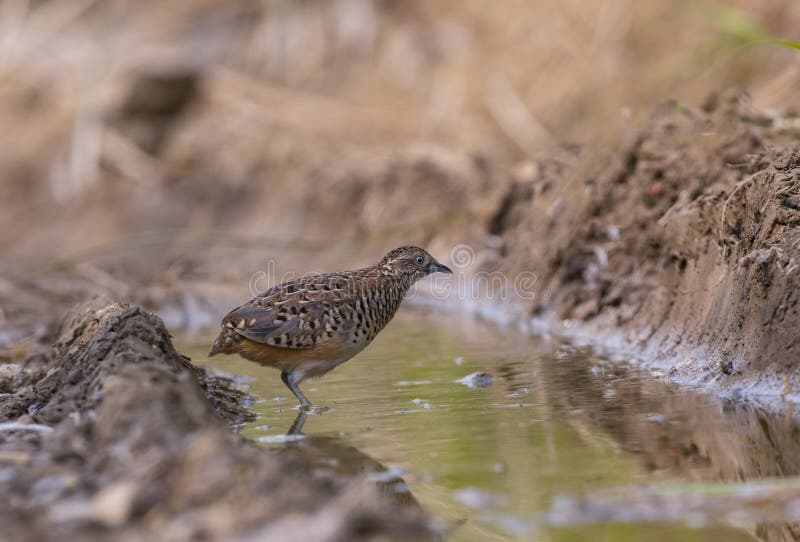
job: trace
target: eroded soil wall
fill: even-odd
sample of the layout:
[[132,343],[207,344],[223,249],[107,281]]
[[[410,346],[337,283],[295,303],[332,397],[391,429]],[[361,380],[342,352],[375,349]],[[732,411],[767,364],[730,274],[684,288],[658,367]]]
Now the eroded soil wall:
[[551,312],[563,320],[590,323],[590,329],[620,334],[652,365],[659,365],[674,376],[695,382],[712,381],[723,390],[742,390],[791,398],[798,387],[800,252],[800,150],[797,146],[797,119],[770,115],[755,109],[743,93],[729,92],[696,109],[673,103],[656,109],[617,152],[578,157],[577,164],[555,177],[543,169],[511,186],[507,202],[492,220],[493,232],[501,237],[497,267],[512,273],[525,268],[537,272],[544,295],[532,306],[532,314]]

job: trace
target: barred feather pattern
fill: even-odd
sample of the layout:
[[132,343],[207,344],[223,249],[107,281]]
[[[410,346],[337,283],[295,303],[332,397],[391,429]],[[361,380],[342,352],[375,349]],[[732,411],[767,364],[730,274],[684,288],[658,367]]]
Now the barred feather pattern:
[[372,266],[352,271],[312,275],[278,285],[228,313],[222,321],[222,331],[215,341],[210,354],[241,352],[242,341],[249,341],[287,351],[330,347],[333,342],[345,353],[353,355],[367,346],[394,316],[411,286],[418,280],[436,270],[448,270],[422,249],[415,247],[402,247],[389,252],[380,262]]

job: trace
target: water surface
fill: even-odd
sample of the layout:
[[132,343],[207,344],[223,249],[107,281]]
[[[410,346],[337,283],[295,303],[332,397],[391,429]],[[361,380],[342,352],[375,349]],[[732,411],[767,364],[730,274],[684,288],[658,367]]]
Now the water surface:
[[[672,386],[648,374],[563,343],[537,339],[466,319],[404,309],[366,351],[320,380],[303,383],[305,395],[328,410],[299,420],[295,400],[281,382],[277,371],[231,356],[205,357],[211,338],[178,345],[196,362],[238,376],[255,401],[256,420],[239,427],[242,434],[268,446],[299,446],[321,468],[357,473],[373,473],[375,481],[404,504],[417,503],[435,516],[458,523],[451,540],[725,540],[783,539],[793,528],[786,520],[800,517],[800,485],[793,476],[800,470],[800,432],[795,421]],[[286,436],[295,423],[304,436]]]

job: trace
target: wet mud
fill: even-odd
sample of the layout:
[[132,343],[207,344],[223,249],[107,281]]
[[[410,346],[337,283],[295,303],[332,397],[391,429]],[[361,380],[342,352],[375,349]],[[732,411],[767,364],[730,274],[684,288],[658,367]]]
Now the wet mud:
[[68,314],[51,349],[12,365],[3,365],[0,380],[0,516],[5,540],[79,539],[84,540],[140,540],[150,537],[173,540],[286,540],[287,532],[307,540],[430,539],[434,534],[433,523],[412,500],[403,500],[357,468],[348,472],[321,471],[313,466],[314,455],[324,455],[326,442],[305,441],[300,449],[273,453],[237,435],[230,427],[250,416],[242,404],[243,395],[220,378],[195,369],[186,357],[176,352],[161,319],[140,309],[97,298]]
[[797,297],[800,265],[800,155],[797,118],[758,111],[743,92],[731,91],[712,98],[700,109],[673,102],[655,109],[619,150],[598,156],[590,149],[576,152],[574,166],[533,168],[531,177],[514,181],[489,228],[501,240],[489,268],[513,273],[525,269],[537,272],[541,296],[531,304],[531,316],[548,314],[558,320],[589,324],[587,328],[602,344],[604,333],[621,339],[646,365],[657,366],[676,379],[692,383],[710,383],[717,392],[760,398],[778,409],[784,400],[795,401],[800,379],[797,362],[800,313]]

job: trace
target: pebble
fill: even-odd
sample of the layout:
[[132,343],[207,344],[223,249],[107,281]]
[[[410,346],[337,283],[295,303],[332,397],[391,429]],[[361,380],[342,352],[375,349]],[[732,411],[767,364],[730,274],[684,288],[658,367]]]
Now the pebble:
[[455,381],[457,383],[463,384],[470,388],[484,388],[490,385],[493,380],[492,376],[484,372],[475,372]]
[[783,199],[783,205],[792,209],[798,209],[800,206],[800,199],[796,196],[789,196]]

